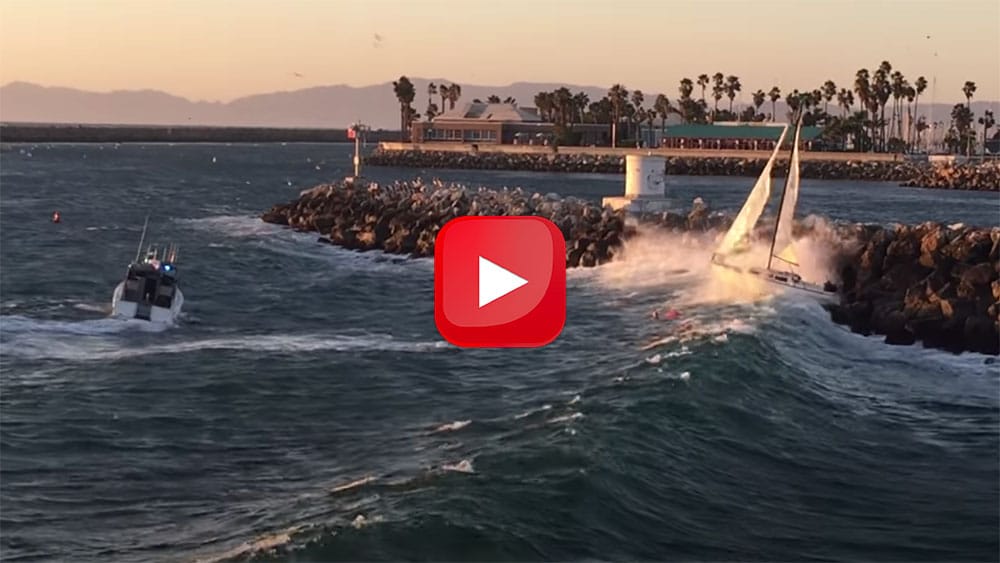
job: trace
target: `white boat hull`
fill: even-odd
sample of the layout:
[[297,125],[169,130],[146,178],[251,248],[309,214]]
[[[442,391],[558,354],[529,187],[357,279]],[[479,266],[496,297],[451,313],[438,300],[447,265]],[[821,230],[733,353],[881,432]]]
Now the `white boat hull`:
[[132,301],[126,301],[122,299],[125,282],[120,282],[114,290],[112,304],[112,317],[125,320],[132,319],[144,320],[151,323],[164,324],[172,324],[176,322],[180,314],[184,299],[181,290],[177,288],[170,308],[142,304]]
[[793,290],[799,293],[806,294],[822,303],[833,304],[839,302],[839,297],[836,291],[830,291],[819,285],[803,281],[793,274],[772,271],[755,268],[744,268],[726,263],[721,259],[713,258],[712,265],[745,275],[753,276],[770,284]]

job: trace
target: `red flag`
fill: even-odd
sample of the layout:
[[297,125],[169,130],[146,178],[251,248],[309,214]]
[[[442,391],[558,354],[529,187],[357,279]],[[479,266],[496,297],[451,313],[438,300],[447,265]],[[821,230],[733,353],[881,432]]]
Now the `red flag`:
[[353,128],[348,128],[347,132],[347,136],[349,140],[352,140],[356,138],[356,132],[354,128],[352,127]]

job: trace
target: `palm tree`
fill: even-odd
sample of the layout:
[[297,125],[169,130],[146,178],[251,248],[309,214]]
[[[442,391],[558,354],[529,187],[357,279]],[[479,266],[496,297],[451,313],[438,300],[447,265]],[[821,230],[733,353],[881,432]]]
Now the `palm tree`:
[[487,99],[487,103],[494,104],[496,104],[501,103],[501,99],[498,95],[492,94],[494,95],[490,95]]
[[697,83],[701,88],[702,93],[701,98],[702,102],[705,102],[705,90],[710,81],[710,77],[706,74],[702,74],[697,77]]
[[828,104],[839,93],[836,84],[831,80],[826,80],[820,90],[825,101],[824,106],[824,113],[828,113]]
[[443,113],[445,110],[445,103],[449,96],[449,87],[445,84],[441,84],[438,88],[438,93],[440,97],[441,101],[440,110]]
[[971,110],[971,100],[977,88],[975,82],[970,81],[966,81],[963,86],[962,90],[964,94],[967,99],[967,108]]
[[[693,91],[693,82],[688,78],[683,78],[680,82],[679,91],[681,99],[690,99],[691,95]],[[700,78],[699,81],[700,84]]]
[[437,95],[437,87],[434,82],[430,82],[427,87],[428,101],[428,105],[426,114],[429,121],[437,114],[437,108],[433,102],[433,98]]
[[641,113],[645,99],[642,90],[637,89],[632,92],[631,100],[636,110],[635,122],[637,132],[639,131],[639,127],[644,117]]
[[724,85],[725,76],[720,72],[716,72],[712,78],[714,83],[713,88],[714,110],[713,109],[712,119],[714,122],[715,115],[718,111],[718,104],[725,92]]
[[898,69],[891,74],[890,92],[893,99],[893,105],[891,122],[892,124],[889,134],[890,138],[894,135],[893,128],[896,128],[895,136],[902,137],[901,129],[902,99],[905,95],[905,89],[907,85],[903,75]]
[[655,99],[653,107],[654,112],[661,118],[661,137],[665,135],[666,120],[668,116],[673,110],[673,109],[669,100],[664,94],[659,94]]
[[873,97],[869,71],[863,67],[857,71],[854,84],[854,90],[857,95],[858,102],[865,113],[865,122],[871,123],[871,128],[872,148],[874,148],[874,123],[873,115],[870,111],[872,107],[872,101]]
[[724,89],[729,100],[729,112],[732,113],[733,109],[733,102],[737,92],[741,92],[741,84],[738,77],[734,75],[731,75],[726,78],[726,82],[724,86]]
[[851,91],[845,88],[841,88],[837,95],[838,105],[843,108],[843,116],[847,116],[854,101],[853,94]]
[[448,89],[449,109],[453,109],[456,102],[460,99],[461,93],[461,86],[457,84],[452,84]]
[[885,111],[885,107],[891,95],[891,86],[890,79],[892,68],[891,64],[887,61],[883,61],[873,76],[874,85],[873,90],[876,107],[876,111],[879,115],[879,123],[881,130],[880,136],[881,150],[885,151],[886,132]]
[[[914,115],[916,116],[918,112],[918,105],[919,95],[924,92],[928,85],[926,78],[920,75],[916,80],[914,86],[915,86],[914,107]],[[918,135],[917,141],[919,141],[919,131],[917,131]]]
[[781,89],[777,86],[773,86],[768,93],[768,96],[772,104],[771,122],[774,122],[776,115],[776,103],[781,97]]
[[759,113],[759,109],[766,100],[766,95],[764,91],[759,89],[752,94],[754,110],[754,118]]
[[400,104],[401,132],[401,137],[404,142],[407,138],[407,134],[413,111],[411,105],[415,98],[415,88],[411,81],[405,76],[401,76],[398,80],[393,82],[393,86],[396,97]]
[[983,125],[983,146],[982,153],[984,157],[985,155],[988,131],[997,123],[994,118],[994,114],[992,110],[985,110],[984,115],[977,120],[979,124]]
[[617,127],[622,115],[628,100],[628,91],[622,84],[614,84],[608,92],[608,96],[612,109],[612,147],[617,147]]
[[589,97],[586,93],[581,91],[573,95],[573,103],[577,113],[575,121],[578,122],[583,122],[583,114],[590,102]]

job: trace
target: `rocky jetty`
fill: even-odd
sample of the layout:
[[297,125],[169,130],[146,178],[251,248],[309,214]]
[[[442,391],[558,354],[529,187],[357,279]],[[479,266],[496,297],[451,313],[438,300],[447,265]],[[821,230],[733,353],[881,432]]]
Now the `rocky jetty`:
[[841,304],[830,309],[834,322],[848,325],[855,333],[885,335],[886,343],[907,345],[920,341],[926,346],[959,352],[968,350],[995,355],[1000,353],[1000,228],[987,229],[926,223],[918,226],[899,225],[892,229],[873,226],[858,226],[855,250],[845,256],[840,271],[842,286]]
[[433,257],[435,238],[440,228],[452,218],[471,215],[535,215],[548,218],[560,228],[567,242],[567,267],[592,267],[610,261],[625,238],[634,234],[624,225],[624,215],[590,202],[573,198],[527,193],[519,188],[507,190],[470,189],[460,185],[430,184],[414,181],[383,185],[363,182],[322,185],[302,193],[299,199],[287,204],[276,205],[261,217],[266,222],[289,226],[297,230],[320,233],[321,241],[356,250],[379,250],[418,257]]
[[976,189],[984,191],[1000,191],[1000,161],[971,165],[956,165],[948,163],[935,165],[918,169],[915,176],[903,182],[903,186],[945,189]]
[[[405,167],[431,169],[436,168],[591,173],[624,173],[625,157],[616,155],[564,153],[519,153],[388,150],[379,148],[366,158],[366,164],[374,166]],[[913,187],[941,188],[991,191],[1000,191],[1000,165],[992,163],[953,165],[942,165],[904,161],[842,161],[808,160],[801,163],[801,176],[806,178],[841,180],[890,181]],[[767,160],[756,158],[728,158],[667,156],[666,161],[666,173],[672,175],[709,175],[757,177],[764,168]],[[775,174],[787,163],[779,159]]]
[[[915,226],[839,225],[821,230],[808,220],[796,224],[796,236],[821,231],[833,251],[842,288],[840,304],[829,307],[833,319],[859,333],[884,335],[888,344],[912,344],[920,340],[924,345],[958,352],[970,350],[993,355],[1000,354],[1000,258],[1000,227],[991,229],[929,223]],[[419,257],[432,257],[437,231],[452,218],[470,215],[536,215],[548,218],[560,228],[567,243],[566,268],[592,267],[612,261],[625,242],[639,232],[626,223],[624,214],[588,201],[511,189],[497,190],[415,180],[385,184],[350,182],[321,185],[301,193],[295,201],[274,206],[261,216],[265,222],[288,226],[298,231],[319,233],[321,242],[358,250],[376,250]],[[687,213],[670,212],[641,216],[644,227],[686,232],[722,233],[731,223],[731,217],[713,211],[699,197]],[[761,225],[761,237],[769,227]]]

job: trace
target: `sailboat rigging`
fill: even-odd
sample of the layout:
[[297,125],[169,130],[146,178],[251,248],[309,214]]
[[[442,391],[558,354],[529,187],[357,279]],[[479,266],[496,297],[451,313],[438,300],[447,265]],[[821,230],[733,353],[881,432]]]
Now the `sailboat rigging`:
[[[766,269],[752,267],[744,269],[727,261],[726,257],[745,252],[749,249],[752,233],[770,197],[771,173],[788,130],[786,124],[769,160],[754,186],[743,207],[712,257],[713,264],[742,273],[757,276],[769,282],[833,299],[836,295],[836,286],[829,282],[821,286],[804,281],[793,269],[800,265],[795,249],[793,231],[794,216],[798,198],[800,174],[799,142],[802,124],[802,115],[800,114],[796,127],[791,155],[768,253]],[[784,263],[780,269],[776,267],[775,260]]]

